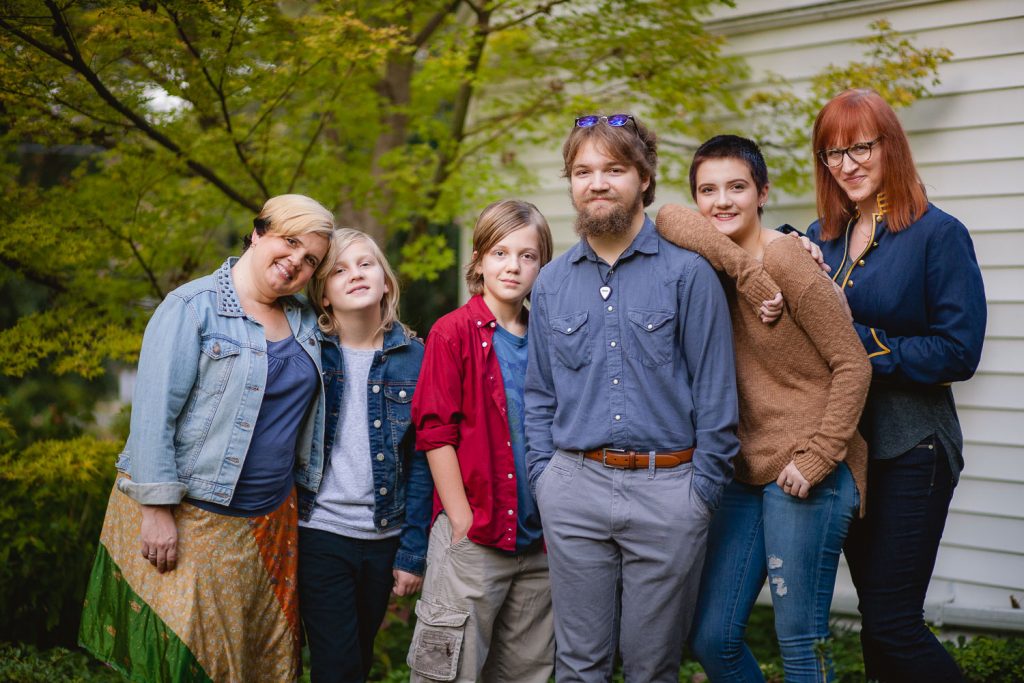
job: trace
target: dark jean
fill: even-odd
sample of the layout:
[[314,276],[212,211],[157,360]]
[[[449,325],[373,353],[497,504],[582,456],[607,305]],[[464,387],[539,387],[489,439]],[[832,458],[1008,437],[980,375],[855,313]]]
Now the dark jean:
[[373,663],[373,641],[385,615],[393,583],[392,567],[399,545],[399,537],[380,540],[355,539],[316,529],[299,527],[299,579],[300,611],[310,652],[312,683],[358,683],[365,680]]
[[832,680],[832,666],[826,650],[819,655],[817,644],[829,637],[829,615],[841,548],[851,522],[859,510],[859,494],[848,466],[843,464],[813,488],[805,500],[788,495],[774,483],[757,486],[734,481],[725,490],[721,506],[712,522],[690,645],[712,682],[761,682],[765,680],[758,663],[743,640],[749,614],[767,577],[774,609],[776,629],[787,682]]
[[954,487],[948,457],[939,441],[930,437],[895,459],[870,460],[868,475],[868,505],[866,517],[853,523],[844,549],[859,599],[859,608],[862,618],[861,640],[867,678],[885,683],[924,681],[931,683],[958,682],[964,680],[954,661],[926,625],[923,616],[925,596],[934,566]]

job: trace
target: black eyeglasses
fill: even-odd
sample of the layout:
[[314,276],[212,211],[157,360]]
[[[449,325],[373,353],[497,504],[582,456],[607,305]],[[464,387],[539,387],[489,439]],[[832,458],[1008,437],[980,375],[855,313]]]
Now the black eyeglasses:
[[883,138],[879,137],[871,141],[856,143],[846,148],[835,148],[818,151],[818,155],[823,164],[831,168],[838,168],[843,164],[844,156],[848,155],[855,163],[863,163],[870,159],[873,147]]
[[620,113],[607,116],[601,115],[586,115],[575,118],[575,127],[586,128],[592,127],[603,121],[612,127],[621,127],[630,122],[635,124],[634,117],[629,114]]

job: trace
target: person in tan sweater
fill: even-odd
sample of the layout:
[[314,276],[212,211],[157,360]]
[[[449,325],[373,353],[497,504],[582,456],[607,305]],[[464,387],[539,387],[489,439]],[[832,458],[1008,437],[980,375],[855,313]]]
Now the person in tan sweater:
[[[799,242],[761,226],[760,216],[769,191],[766,164],[755,142],[729,134],[713,138],[698,148],[690,169],[690,187],[700,213],[673,204],[662,207],[656,227],[667,240],[699,253],[722,272],[733,325],[740,415],[738,434],[741,443],[734,480],[727,488],[709,532],[709,542],[690,645],[712,681],[764,681],[759,665],[743,641],[747,617],[767,577],[787,682],[832,680],[832,666],[826,650],[814,645],[829,636],[828,618],[840,552],[851,521],[865,505],[867,446],[856,430],[871,378],[870,363],[833,284]],[[756,277],[763,270],[781,289],[785,305],[779,321],[766,326],[755,308],[736,294],[735,282]]]

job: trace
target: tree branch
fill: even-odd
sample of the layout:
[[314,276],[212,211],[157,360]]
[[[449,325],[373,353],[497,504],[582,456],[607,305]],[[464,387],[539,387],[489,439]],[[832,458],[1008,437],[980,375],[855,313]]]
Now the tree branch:
[[[446,150],[442,148],[438,158],[432,182],[432,188],[429,194],[429,208],[432,209],[440,198],[440,187],[450,175],[453,156],[464,138],[465,125],[474,92],[474,80],[479,70],[487,40],[490,33],[489,26],[490,13],[486,11],[478,14],[478,22],[474,30],[473,40],[462,82],[456,95],[454,102],[450,132],[450,148]],[[416,227],[420,229],[425,228],[423,221],[419,221]]]
[[131,122],[133,126],[149,138],[184,161],[191,172],[205,179],[238,204],[255,213],[259,211],[259,205],[239,193],[210,168],[190,157],[173,141],[154,127],[143,117],[117,98],[103,83],[98,76],[86,63],[77,45],[62,11],[53,0],[44,0],[54,20],[54,29],[63,42],[68,52],[67,56],[59,52],[0,20],[0,26],[8,30],[12,33],[78,73],[109,106]]
[[291,92],[296,84],[311,71],[325,60],[321,58],[312,63],[309,67],[298,72],[295,77],[263,112],[252,125],[242,140],[243,143],[247,141],[273,111]]
[[179,36],[197,63],[207,83],[217,98],[227,134],[231,141],[237,157],[245,170],[258,187],[264,198],[269,198],[270,194],[261,176],[256,172],[234,133],[231,115],[228,108],[227,101],[223,88],[223,70],[220,83],[215,82],[201,54],[198,49],[188,36],[180,20],[179,14],[163,3],[164,8],[171,19]]
[[491,27],[490,31],[496,33],[526,22],[540,14],[548,14],[550,10],[559,5],[565,4],[572,0],[550,0],[539,5],[533,10],[513,19],[501,24]]
[[[292,192],[296,183],[301,176],[308,157],[326,125],[333,118],[333,114],[326,105],[324,111],[321,115],[318,124],[304,149],[299,162],[296,167],[291,180],[288,186],[288,194]],[[348,72],[344,78],[340,79],[334,91],[328,100],[327,105],[333,104],[339,95],[344,84],[351,75],[356,66],[353,62],[349,67]]]
[[61,280],[54,276],[37,271],[7,254],[0,254],[0,263],[29,280],[45,286],[59,293],[67,293],[67,287]]
[[442,24],[449,15],[456,10],[463,0],[452,0],[447,6],[433,15],[411,41],[411,45],[415,48],[418,49],[425,45]]

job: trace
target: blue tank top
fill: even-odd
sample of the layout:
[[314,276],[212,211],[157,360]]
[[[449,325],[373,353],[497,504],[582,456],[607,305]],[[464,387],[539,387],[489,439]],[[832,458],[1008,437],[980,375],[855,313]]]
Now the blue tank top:
[[267,380],[264,395],[252,435],[248,451],[239,476],[231,503],[227,505],[189,499],[190,503],[208,511],[237,516],[260,516],[278,509],[292,489],[296,442],[303,420],[315,396],[320,379],[313,361],[294,338],[290,336],[283,340],[267,343]]

